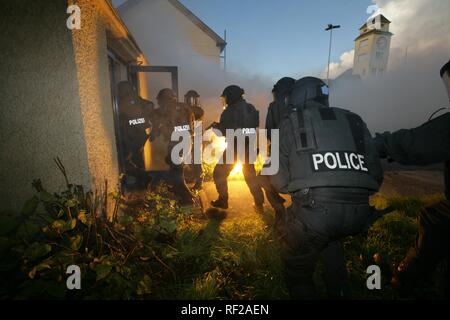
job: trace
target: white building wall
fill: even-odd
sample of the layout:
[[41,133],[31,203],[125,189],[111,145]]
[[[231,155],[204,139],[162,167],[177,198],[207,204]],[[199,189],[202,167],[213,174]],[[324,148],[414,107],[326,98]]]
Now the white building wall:
[[[117,10],[135,39],[152,65],[161,65],[178,66],[180,95],[191,89],[188,84],[201,82],[201,72],[192,72],[193,65],[200,59],[209,62],[213,66],[217,66],[217,70],[220,71],[220,51],[215,40],[208,35],[167,0],[131,0]],[[153,99],[157,91],[170,84],[169,78],[162,76],[158,77],[154,75],[152,80],[147,78],[149,87],[149,94],[146,98]]]

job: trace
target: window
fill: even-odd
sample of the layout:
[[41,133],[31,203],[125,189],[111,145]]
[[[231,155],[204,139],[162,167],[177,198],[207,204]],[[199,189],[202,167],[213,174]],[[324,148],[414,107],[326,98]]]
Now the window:
[[382,60],[383,58],[383,54],[384,56],[383,52],[376,52],[376,59],[378,60]]

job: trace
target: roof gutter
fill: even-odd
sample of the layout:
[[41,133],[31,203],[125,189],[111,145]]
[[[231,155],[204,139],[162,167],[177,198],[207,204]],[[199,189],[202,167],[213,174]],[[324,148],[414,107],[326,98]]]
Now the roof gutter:
[[139,46],[114,7],[113,6],[110,0],[103,0],[101,8],[107,30],[108,45],[122,56],[121,58],[128,62],[132,63],[139,59],[148,64],[148,62]]

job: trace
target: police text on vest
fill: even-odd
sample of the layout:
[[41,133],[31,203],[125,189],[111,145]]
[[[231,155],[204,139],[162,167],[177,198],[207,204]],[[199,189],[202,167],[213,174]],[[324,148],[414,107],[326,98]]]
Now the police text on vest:
[[174,129],[175,132],[179,132],[188,131],[190,130],[190,126],[188,125],[182,125],[180,126],[175,126]]
[[242,131],[243,134],[246,135],[256,134],[256,129],[254,128],[243,128]]
[[135,119],[129,120],[129,125],[132,126],[145,123],[145,118],[139,118]]
[[316,153],[312,154],[313,167],[314,171],[346,170],[359,171],[367,172],[368,170],[365,164],[365,156],[363,155],[352,152],[327,152],[325,153]]

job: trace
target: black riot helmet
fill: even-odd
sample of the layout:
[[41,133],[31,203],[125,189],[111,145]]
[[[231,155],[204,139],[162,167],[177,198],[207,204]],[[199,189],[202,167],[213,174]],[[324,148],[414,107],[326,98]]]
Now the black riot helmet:
[[200,95],[194,90],[190,90],[185,94],[184,98],[186,99],[184,101],[192,107],[196,106],[200,106]]
[[288,98],[288,104],[296,106],[304,107],[307,102],[316,102],[325,106],[329,106],[329,93],[328,86],[320,79],[313,77],[305,77],[296,81],[292,87],[291,93]]
[[138,99],[137,98],[137,94],[132,85],[129,81],[122,81],[118,83],[118,95],[120,100],[122,101],[129,100],[129,101]]
[[157,98],[158,104],[161,106],[165,106],[172,103],[176,102],[177,99],[173,90],[169,88],[165,88],[165,89],[160,90],[156,98]]
[[272,92],[274,96],[274,99],[277,100],[284,99],[290,92],[292,87],[295,82],[295,79],[288,77],[284,77],[277,81],[277,82],[274,86]]
[[224,89],[222,95],[220,96],[224,98],[227,105],[231,105],[241,100],[244,94],[245,93],[243,89],[236,85],[230,85]]

